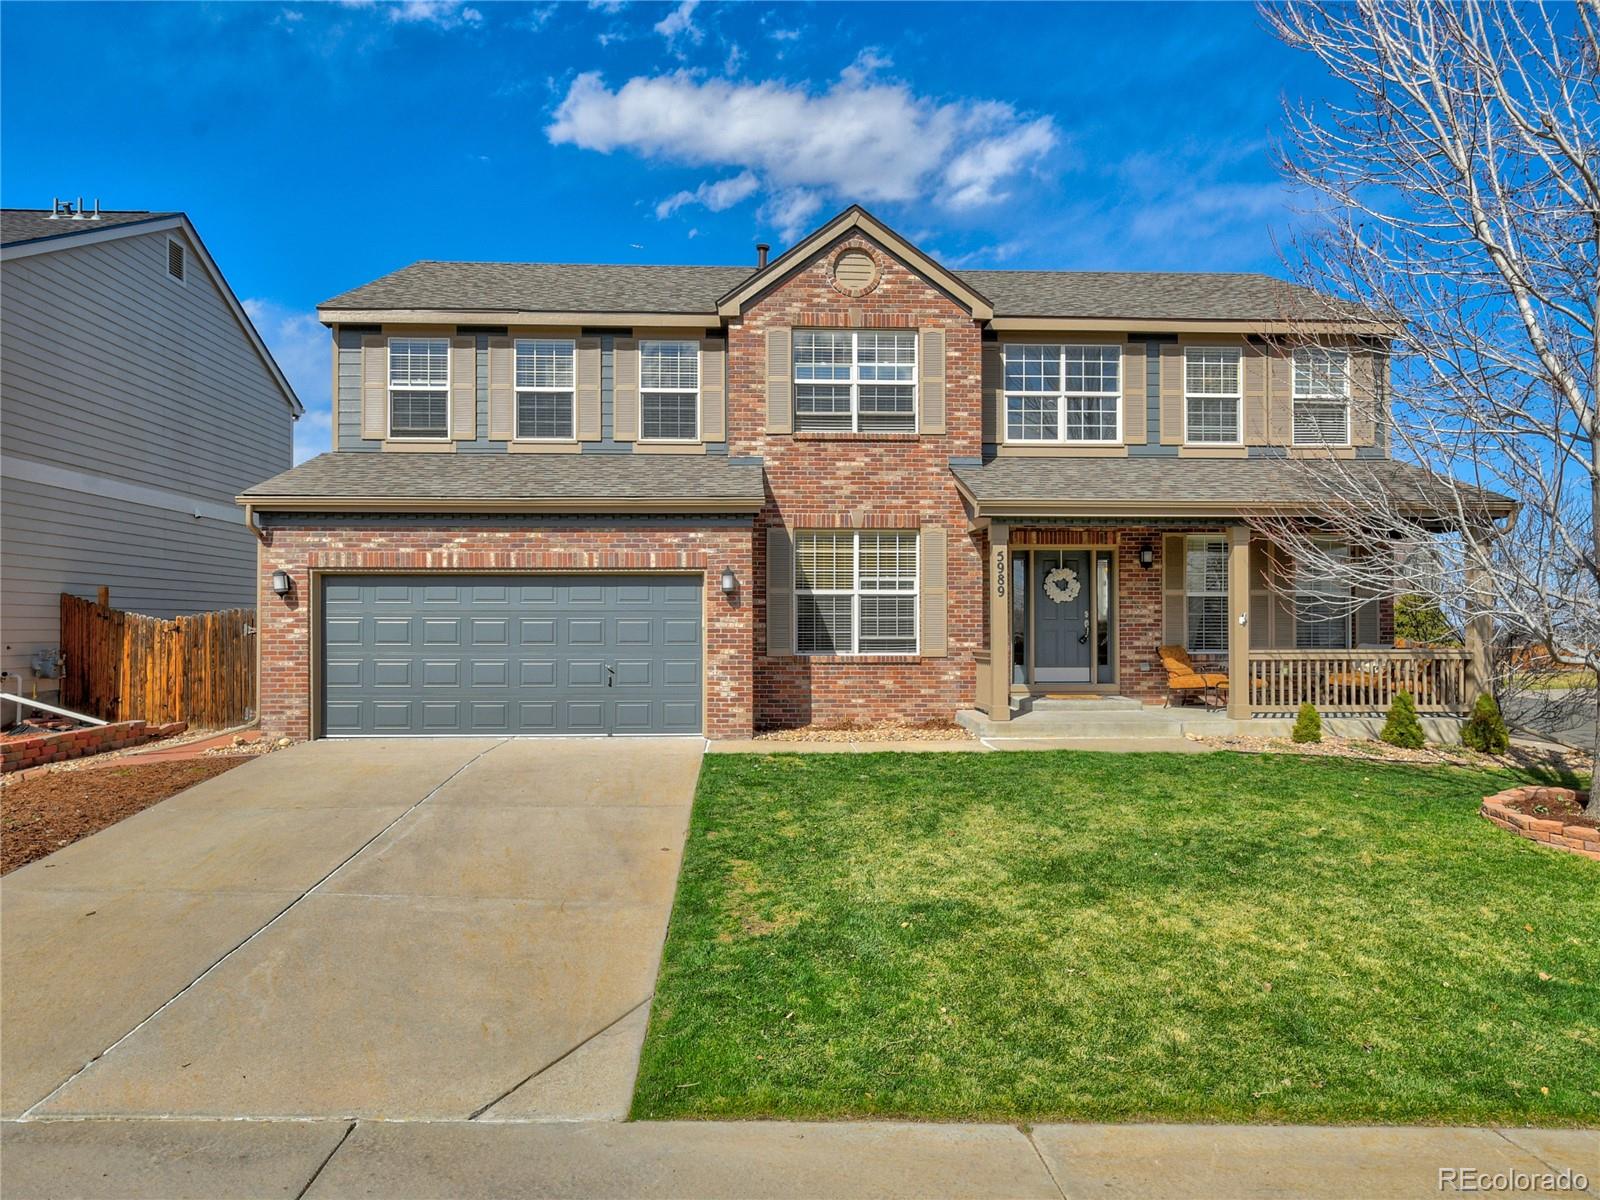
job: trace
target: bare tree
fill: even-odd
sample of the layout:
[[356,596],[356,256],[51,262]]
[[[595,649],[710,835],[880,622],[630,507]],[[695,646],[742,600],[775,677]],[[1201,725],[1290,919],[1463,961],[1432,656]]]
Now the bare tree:
[[[1388,383],[1354,399],[1390,438],[1393,458],[1428,469],[1434,478],[1347,458],[1325,458],[1304,468],[1338,495],[1315,530],[1281,523],[1269,531],[1314,572],[1343,571],[1358,596],[1422,594],[1462,625],[1474,611],[1488,613],[1504,643],[1548,647],[1554,661],[1574,669],[1600,667],[1600,426],[1596,419],[1596,328],[1600,307],[1600,14],[1592,0],[1561,6],[1413,0],[1295,0],[1260,11],[1283,42],[1316,56],[1331,78],[1326,99],[1289,108],[1282,166],[1312,209],[1291,254],[1297,276],[1336,301],[1306,325],[1305,340],[1317,341],[1355,302],[1381,322],[1371,351],[1391,354]],[[1316,534],[1388,552],[1333,560]],[[1515,518],[1494,521],[1486,491],[1515,500]]]

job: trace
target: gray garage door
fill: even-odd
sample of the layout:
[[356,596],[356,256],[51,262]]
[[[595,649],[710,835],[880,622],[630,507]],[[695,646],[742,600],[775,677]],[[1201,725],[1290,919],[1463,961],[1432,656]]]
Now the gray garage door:
[[327,735],[636,734],[701,732],[701,581],[696,577],[552,576],[352,576],[325,578],[322,591],[322,732]]

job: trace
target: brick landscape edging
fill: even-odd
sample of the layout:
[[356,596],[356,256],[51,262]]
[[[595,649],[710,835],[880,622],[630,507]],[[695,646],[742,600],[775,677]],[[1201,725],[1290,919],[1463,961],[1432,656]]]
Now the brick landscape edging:
[[0,773],[8,774],[29,768],[124,748],[183,732],[187,727],[185,722],[151,725],[140,719],[19,739],[0,746]]
[[1509,808],[1509,802],[1525,800],[1544,801],[1571,799],[1583,804],[1586,795],[1567,788],[1528,785],[1508,789],[1484,799],[1479,812],[1491,822],[1518,835],[1541,844],[1570,851],[1600,862],[1600,830],[1588,826],[1566,823],[1558,819],[1537,817]]

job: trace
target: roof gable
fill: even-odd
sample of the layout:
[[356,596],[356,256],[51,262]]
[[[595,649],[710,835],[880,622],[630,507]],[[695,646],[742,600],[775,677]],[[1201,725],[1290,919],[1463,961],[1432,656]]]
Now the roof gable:
[[[303,415],[305,408],[185,213],[103,212],[97,222],[91,218],[51,220],[42,210],[6,210],[0,210],[0,236],[6,240],[0,247],[0,262],[50,253],[65,252],[96,243],[164,231],[181,233],[193,252],[191,260],[199,263],[280,391],[295,418]],[[71,227],[57,234],[47,231],[58,224]],[[20,236],[16,241],[9,240],[14,233]]]
[[988,320],[995,314],[990,300],[957,275],[942,266],[858,205],[852,205],[724,295],[718,302],[717,311],[723,317],[737,316],[750,301],[809,262],[814,256],[842,237],[854,231],[862,232],[908,267],[964,305],[976,320]]

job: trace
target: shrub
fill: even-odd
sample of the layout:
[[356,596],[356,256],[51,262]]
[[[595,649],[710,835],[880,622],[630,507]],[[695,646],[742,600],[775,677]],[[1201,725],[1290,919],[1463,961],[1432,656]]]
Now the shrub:
[[1486,692],[1478,697],[1469,721],[1462,727],[1461,736],[1463,744],[1474,750],[1490,754],[1503,754],[1509,749],[1509,734],[1501,713],[1493,696]]
[[1455,642],[1457,638],[1445,615],[1436,602],[1418,594],[1404,594],[1396,600],[1394,618],[1394,635],[1414,643],[1436,643]]
[[1414,700],[1408,691],[1399,691],[1388,711],[1385,723],[1379,736],[1383,742],[1403,749],[1422,749],[1427,741],[1416,712]]
[[1291,735],[1292,741],[1296,743],[1319,743],[1322,739],[1322,725],[1319,713],[1310,702],[1302,702]]

